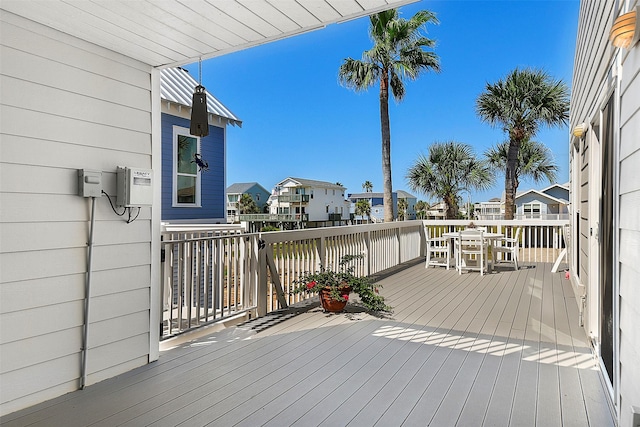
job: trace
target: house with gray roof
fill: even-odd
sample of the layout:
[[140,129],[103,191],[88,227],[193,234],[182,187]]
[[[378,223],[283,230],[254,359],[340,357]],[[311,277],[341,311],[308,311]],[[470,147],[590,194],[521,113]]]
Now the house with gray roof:
[[226,191],[227,203],[227,221],[232,223],[240,219],[238,217],[239,212],[238,208],[238,204],[243,194],[249,195],[253,200],[258,208],[260,213],[263,213],[267,207],[267,201],[270,195],[270,193],[263,186],[256,182],[251,182],[247,183],[235,183],[228,187]]

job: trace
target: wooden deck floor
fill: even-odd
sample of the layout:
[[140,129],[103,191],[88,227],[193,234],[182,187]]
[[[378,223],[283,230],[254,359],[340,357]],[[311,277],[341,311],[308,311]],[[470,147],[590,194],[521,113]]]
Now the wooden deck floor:
[[375,318],[352,307],[345,314],[326,315],[315,304],[297,314],[276,316],[225,330],[163,351],[159,361],[128,373],[3,418],[0,423],[5,426],[45,425],[50,426],[204,426],[455,426],[614,426],[598,371],[578,320],[577,304],[563,273],[550,274],[551,264],[530,263],[518,272],[499,269],[481,278],[477,273],[458,274],[441,268],[425,269],[422,262],[382,279],[383,293],[396,311],[388,318]]

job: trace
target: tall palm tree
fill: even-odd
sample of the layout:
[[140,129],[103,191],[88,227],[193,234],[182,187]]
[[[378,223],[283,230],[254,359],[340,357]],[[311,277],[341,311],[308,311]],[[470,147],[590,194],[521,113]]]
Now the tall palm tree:
[[411,18],[407,20],[399,17],[397,10],[391,9],[370,16],[369,34],[373,42],[373,47],[363,53],[362,61],[347,57],[339,69],[339,80],[343,86],[359,91],[366,90],[378,82],[380,87],[379,101],[381,126],[384,220],[388,222],[393,221],[393,205],[390,150],[389,87],[394,99],[398,102],[404,98],[405,90],[403,79],[415,80],[425,70],[439,71],[439,59],[435,53],[423,49],[435,47],[435,41],[426,37],[422,33],[428,23],[439,23],[431,11],[419,11]]
[[503,130],[509,134],[509,145],[505,170],[505,219],[513,219],[514,213],[515,189],[516,181],[515,177],[519,151],[523,142],[533,137],[542,125],[559,127],[567,124],[569,116],[569,90],[566,84],[560,80],[554,80],[545,71],[530,69],[516,69],[495,84],[487,84],[485,92],[481,93],[476,102],[476,111],[482,120],[493,126],[502,126]]
[[[540,142],[525,140],[521,144],[514,174],[514,191],[517,195],[517,190],[519,186],[521,177],[530,178],[537,183],[541,182],[545,178],[550,183],[555,182],[558,167],[554,162],[553,154],[550,149]],[[484,154],[487,160],[494,171],[500,170],[504,171],[506,167],[509,147],[509,141],[505,141],[487,150]]]
[[366,192],[372,192],[373,186],[373,184],[368,180],[362,184],[363,191],[364,189],[365,191]]
[[454,141],[435,143],[430,146],[428,155],[421,155],[409,169],[406,176],[408,184],[413,191],[419,191],[445,202],[445,219],[455,219],[458,214],[458,193],[464,190],[468,191],[472,189],[481,190],[489,188],[493,182],[493,175],[489,166],[486,162],[477,160],[470,145]]
[[364,199],[359,199],[356,203],[355,210],[355,214],[362,217],[362,216],[366,216],[368,221],[369,220],[371,212],[371,206],[368,200]]

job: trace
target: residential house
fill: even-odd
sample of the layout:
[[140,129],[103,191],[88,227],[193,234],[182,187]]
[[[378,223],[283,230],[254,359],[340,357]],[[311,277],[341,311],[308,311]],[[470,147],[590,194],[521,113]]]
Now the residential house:
[[487,201],[476,203],[474,205],[474,218],[481,220],[487,220],[502,219],[504,215],[504,203],[502,199],[495,197],[497,198],[492,198]]
[[[161,69],[161,86],[162,166],[162,222],[167,223],[227,223],[225,203],[226,161],[226,125],[241,126],[242,122],[210,93],[206,92],[209,128],[209,135],[202,137],[190,135],[190,117],[193,92],[198,83],[185,69],[178,67]],[[200,160],[200,165],[196,160],[196,155]]]
[[[408,3],[408,0],[383,0],[374,4],[345,0],[339,8],[327,1],[314,2],[313,15],[297,3],[224,1],[213,3],[202,0],[149,2],[112,1],[104,2],[48,0],[42,1],[3,0],[0,4],[0,87],[0,171],[0,242],[0,357],[0,416],[123,373],[158,359],[161,316],[161,287],[162,125],[161,70],[236,51]],[[151,184],[151,203],[127,208],[132,217],[117,215],[102,192],[117,198],[117,167],[134,168],[143,175],[139,185]],[[85,296],[91,309],[85,323]],[[94,233],[88,234],[95,217]]]
[[[514,205],[516,211],[514,217],[516,219],[569,219],[569,183],[566,184],[553,184],[541,190],[532,189],[521,192],[517,192]],[[504,216],[504,191],[501,198],[493,198],[485,202],[476,203],[474,206],[474,214],[477,219],[485,220],[502,219]]]
[[248,194],[255,203],[258,209],[259,213],[263,213],[267,207],[267,203],[270,193],[262,186],[256,182],[251,182],[249,183],[235,183],[228,187],[226,191],[227,197],[227,218],[228,222],[235,222],[239,220],[238,213],[239,215],[238,204],[243,194]]
[[329,182],[299,178],[289,177],[276,184],[268,201],[269,213],[277,216],[279,222],[285,222],[294,227],[313,227],[345,224],[349,219],[349,204],[344,200],[345,189],[342,185]]
[[515,218],[558,219],[569,219],[569,183],[564,185],[554,184],[540,190],[533,189],[517,193],[515,201],[516,211]]
[[640,214],[640,95],[640,9],[638,0],[622,1],[581,1],[571,99],[570,127],[572,135],[569,145],[570,159],[571,231],[568,237],[570,278],[575,291],[585,329],[592,342],[595,353],[605,374],[604,379],[619,426],[639,425],[640,417],[640,336],[638,325],[640,320]]
[[444,202],[440,202],[438,203],[433,205],[427,210],[426,215],[426,219],[445,219],[446,215],[446,206]]
[[407,192],[402,190],[397,190],[397,197],[398,201],[405,200],[406,202],[405,220],[412,220],[416,219],[416,212],[415,205],[417,202],[417,197]]
[[[365,192],[363,193],[356,193],[348,194],[347,197],[350,203],[350,211],[354,216],[354,222],[359,223],[368,221],[378,223],[384,222],[384,194],[381,192]],[[358,200],[364,200],[368,201],[371,208],[369,218],[358,215],[355,215],[355,207]],[[397,209],[398,195],[397,191],[392,193],[393,205],[393,210],[394,218],[397,218]],[[415,202],[413,204],[415,207]]]

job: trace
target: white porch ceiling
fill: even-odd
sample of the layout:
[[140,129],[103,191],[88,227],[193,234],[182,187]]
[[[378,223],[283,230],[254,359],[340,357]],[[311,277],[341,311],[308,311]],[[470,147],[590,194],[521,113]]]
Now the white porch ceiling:
[[126,55],[155,67],[182,65],[250,47],[320,28],[326,25],[365,16],[377,12],[411,3],[417,0],[2,0],[0,8],[95,44]]

